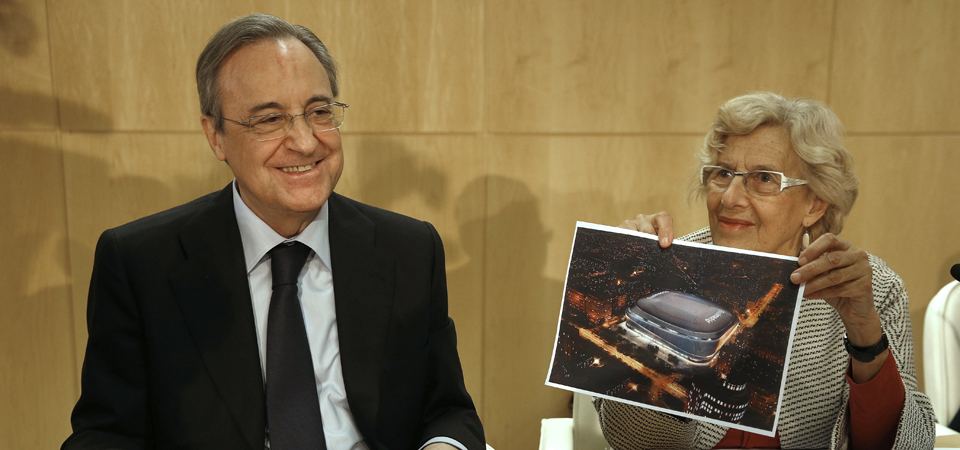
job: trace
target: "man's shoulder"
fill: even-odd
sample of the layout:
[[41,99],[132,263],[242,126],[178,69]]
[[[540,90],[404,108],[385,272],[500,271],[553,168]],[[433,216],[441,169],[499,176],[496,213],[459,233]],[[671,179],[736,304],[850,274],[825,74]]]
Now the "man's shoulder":
[[406,215],[374,206],[361,202],[339,194],[335,193],[331,195],[331,199],[335,205],[331,211],[332,212],[337,208],[353,209],[357,212],[377,225],[388,225],[392,227],[408,228],[413,229],[425,229],[426,222]]
[[330,198],[331,240],[337,236],[349,236],[360,239],[371,238],[375,245],[383,249],[388,249],[395,254],[420,253],[437,245],[442,245],[439,234],[435,228],[427,222],[398,213],[363,203],[334,193]]
[[199,213],[210,209],[218,205],[223,206],[225,191],[217,191],[205,195],[186,203],[135,220],[108,230],[119,238],[155,235],[176,232],[188,221]]

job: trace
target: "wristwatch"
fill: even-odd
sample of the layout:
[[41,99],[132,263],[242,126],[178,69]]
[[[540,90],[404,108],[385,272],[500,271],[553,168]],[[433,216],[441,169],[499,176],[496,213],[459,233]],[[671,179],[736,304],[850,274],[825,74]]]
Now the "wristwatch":
[[885,332],[882,332],[880,341],[872,345],[864,347],[858,347],[851,344],[846,333],[844,333],[843,339],[844,347],[851,357],[858,361],[866,363],[871,362],[881,353],[888,348],[888,340]]

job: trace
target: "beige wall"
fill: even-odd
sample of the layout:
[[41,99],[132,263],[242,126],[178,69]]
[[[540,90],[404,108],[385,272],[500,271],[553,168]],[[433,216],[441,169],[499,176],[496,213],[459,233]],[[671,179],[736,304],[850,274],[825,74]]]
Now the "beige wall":
[[540,418],[568,415],[569,393],[543,386],[552,347],[565,268],[576,220],[615,224],[640,212],[673,211],[680,233],[706,225],[703,206],[686,204],[682,191],[694,162],[690,156],[721,101],[753,90],[769,90],[826,101],[846,124],[863,191],[843,236],[883,258],[906,279],[916,337],[921,336],[923,311],[930,297],[949,280],[948,267],[960,261],[956,180],[960,167],[960,3],[952,0],[902,1],[774,1],[412,0],[404,2],[287,0],[271,1],[0,0],[0,293],[0,448],[55,448],[69,432],[68,414],[79,394],[78,381],[85,340],[85,298],[95,242],[103,229],[176,205],[223,186],[232,178],[227,168],[213,158],[200,131],[192,67],[207,38],[226,20],[252,12],[268,12],[310,27],[326,42],[342,67],[343,101],[352,104],[343,131],[347,164],[338,191],[355,198],[435,223],[446,243],[451,299],[468,386],[479,406],[490,443],[500,450],[535,448]]

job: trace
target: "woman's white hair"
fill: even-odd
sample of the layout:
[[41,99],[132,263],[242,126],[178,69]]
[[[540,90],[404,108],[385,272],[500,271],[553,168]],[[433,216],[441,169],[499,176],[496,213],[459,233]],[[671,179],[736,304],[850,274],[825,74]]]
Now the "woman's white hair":
[[[834,113],[824,105],[816,101],[804,98],[788,99],[770,92],[758,92],[731,99],[720,107],[702,146],[695,154],[703,165],[715,165],[729,135],[741,136],[749,134],[761,126],[776,126],[784,128],[788,133],[792,147],[801,161],[802,178],[807,180],[809,189],[819,198],[829,204],[822,218],[808,229],[813,240],[825,233],[839,234],[857,198],[859,181],[854,174],[852,156],[841,144],[842,125]],[[692,192],[699,196],[706,194],[706,187],[698,183]]]

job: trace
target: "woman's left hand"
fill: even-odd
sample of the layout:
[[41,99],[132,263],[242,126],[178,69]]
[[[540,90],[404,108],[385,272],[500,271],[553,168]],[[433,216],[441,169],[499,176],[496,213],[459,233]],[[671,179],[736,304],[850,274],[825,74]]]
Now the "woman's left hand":
[[791,281],[798,284],[806,282],[804,298],[822,298],[838,311],[847,329],[850,340],[854,345],[867,346],[879,341],[881,333],[879,315],[874,304],[872,285],[872,269],[868,261],[867,253],[833,234],[829,233],[823,235],[801,252],[798,262],[800,266],[791,276]]
[[[800,268],[791,273],[791,281],[798,284],[806,282],[804,298],[822,298],[838,312],[845,326],[850,343],[855,346],[862,347],[870,346],[880,341],[883,333],[879,315],[874,304],[872,285],[872,269],[869,263],[867,253],[833,234],[828,233],[822,236],[801,252],[798,261]],[[890,350],[885,350],[872,361],[867,363],[851,359],[851,376],[856,383],[865,383],[875,377],[887,359]]]

